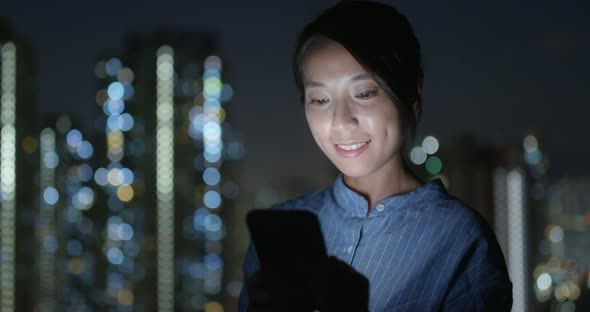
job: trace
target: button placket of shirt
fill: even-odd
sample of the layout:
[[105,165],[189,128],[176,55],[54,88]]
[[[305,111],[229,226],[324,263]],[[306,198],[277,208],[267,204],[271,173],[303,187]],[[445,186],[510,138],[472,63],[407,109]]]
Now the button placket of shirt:
[[378,203],[380,204],[376,205],[376,210],[379,212],[383,211],[385,209],[385,205],[382,203]]
[[364,219],[363,221],[358,229],[357,234],[354,241],[352,243],[347,249],[347,253],[349,254],[349,259],[348,264],[351,265],[354,259],[355,253],[356,255],[356,250],[362,238],[361,236],[363,227],[364,227],[366,221]]

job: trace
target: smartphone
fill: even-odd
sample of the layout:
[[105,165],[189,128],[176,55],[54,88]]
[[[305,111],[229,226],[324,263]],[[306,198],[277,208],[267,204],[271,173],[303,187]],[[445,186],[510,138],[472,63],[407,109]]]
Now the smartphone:
[[304,272],[320,267],[327,259],[327,253],[318,218],[313,213],[303,210],[292,210],[284,211],[265,209],[251,210],[246,216],[246,220],[251,239],[259,259],[261,271],[269,271],[289,273]]

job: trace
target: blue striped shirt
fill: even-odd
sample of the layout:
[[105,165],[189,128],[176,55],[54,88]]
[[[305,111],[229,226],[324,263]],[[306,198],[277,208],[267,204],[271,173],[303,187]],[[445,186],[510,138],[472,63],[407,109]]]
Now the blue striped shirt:
[[[320,222],[328,253],[347,263],[369,280],[369,311],[509,311],[512,304],[512,285],[507,272],[506,264],[495,235],[485,220],[473,209],[461,201],[449,195],[439,179],[428,182],[412,192],[389,197],[382,200],[367,214],[368,203],[365,198],[345,185],[341,174],[330,187],[271,207],[278,210],[298,209],[308,210],[316,214]],[[258,262],[254,249],[250,245],[243,263],[245,278],[249,277],[258,270]],[[240,296],[240,311],[247,311],[248,297],[245,286]]]

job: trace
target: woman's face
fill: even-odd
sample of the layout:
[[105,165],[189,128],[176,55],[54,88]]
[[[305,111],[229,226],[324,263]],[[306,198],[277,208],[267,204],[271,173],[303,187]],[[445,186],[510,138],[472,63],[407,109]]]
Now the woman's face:
[[380,170],[387,170],[401,164],[400,151],[402,144],[402,136],[397,109],[392,100],[372,77],[341,44],[329,39],[321,37],[313,39],[307,50],[302,64],[305,93],[305,113],[312,134],[319,147],[339,170],[346,176],[355,177],[367,176]]

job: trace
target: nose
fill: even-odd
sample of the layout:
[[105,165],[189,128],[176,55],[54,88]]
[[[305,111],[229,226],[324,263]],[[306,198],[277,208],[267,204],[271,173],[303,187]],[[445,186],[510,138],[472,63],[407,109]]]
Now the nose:
[[339,129],[344,129],[353,128],[358,125],[358,120],[353,107],[352,108],[352,104],[345,100],[340,100],[334,106],[333,113],[332,128]]

